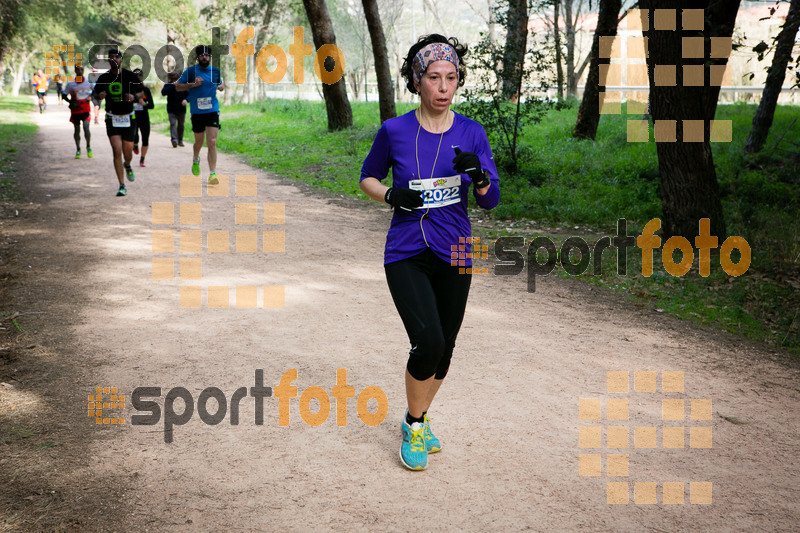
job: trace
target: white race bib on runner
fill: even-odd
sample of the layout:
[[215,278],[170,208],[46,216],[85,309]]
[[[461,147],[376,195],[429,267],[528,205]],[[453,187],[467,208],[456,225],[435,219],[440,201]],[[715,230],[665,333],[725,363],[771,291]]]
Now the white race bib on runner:
[[145,108],[142,105],[138,104],[134,104],[134,110],[137,111],[141,111]]
[[199,98],[197,99],[197,103],[198,109],[205,110],[212,109],[213,106],[211,97],[205,97],[203,98]]
[[89,98],[91,94],[92,90],[90,89],[84,89],[78,91],[78,100],[85,100]]
[[112,115],[112,126],[115,128],[126,128],[131,126],[130,115]]
[[461,201],[460,195],[461,175],[453,175],[455,176],[409,181],[409,188],[413,190],[424,191],[423,200],[423,206],[418,209],[438,208],[457,203]]

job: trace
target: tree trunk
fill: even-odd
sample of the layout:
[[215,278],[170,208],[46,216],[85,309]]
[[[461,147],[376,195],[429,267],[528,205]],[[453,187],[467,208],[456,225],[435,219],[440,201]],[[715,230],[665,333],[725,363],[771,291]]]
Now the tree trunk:
[[243,84],[242,97],[242,102],[247,104],[251,103],[250,91],[251,79],[253,75],[253,65],[251,61],[251,57],[249,56],[244,58],[247,66],[246,73],[245,83]]
[[[710,122],[715,114],[720,87],[705,83],[701,86],[683,86],[683,66],[702,65],[705,80],[709,80],[709,65],[726,65],[727,59],[709,59],[710,37],[731,37],[740,0],[641,0],[641,9],[676,9],[678,14],[678,29],[674,31],[654,30],[651,23],[644,35],[648,38],[647,70],[652,73],[655,65],[676,65],[677,84],[673,86],[656,85],[652,74],[649,79],[651,115],[657,127],[674,121],[677,142],[657,142],[660,180],[659,185],[663,220],[662,237],[682,236],[694,242],[700,218],[710,218],[711,234],[723,239],[726,233],[716,174],[709,140]],[[681,30],[680,15],[685,8],[704,9],[704,31]],[[682,41],[683,37],[704,37],[704,58],[682,58]],[[691,124],[683,124],[686,120],[698,121],[702,130],[702,141],[692,142]]]
[[363,7],[372,45],[379,97],[380,118],[381,122],[396,116],[395,102],[385,38],[379,14],[377,0],[362,0]]
[[563,99],[564,95],[564,81],[562,61],[561,39],[559,26],[560,8],[560,0],[556,0],[554,3],[554,37],[556,60],[557,82],[557,92],[559,101]]
[[[235,75],[234,75],[231,83],[226,83],[224,94],[224,106],[227,107],[231,105],[234,91],[237,84],[235,82]],[[235,57],[228,53],[224,60],[227,64],[227,72],[235,72]],[[233,32],[233,28],[229,26],[227,33],[227,42],[232,43],[235,39]],[[222,78],[226,80],[226,77]]]
[[[400,42],[396,32],[395,33],[393,43],[394,60],[395,68],[394,72],[398,74],[403,60],[400,51]],[[404,101],[406,92],[404,89],[405,85],[401,83],[402,78],[397,74],[394,79],[394,94],[399,101]]]
[[495,8],[493,0],[488,0],[488,38],[490,43],[492,44],[496,43],[496,19]]
[[345,76],[349,79],[350,85],[353,91],[353,96],[357,101],[359,97],[360,83],[360,77],[357,69],[347,73]]
[[[175,44],[178,33],[173,29],[167,27],[166,31],[166,35],[168,55],[166,72],[173,72],[176,68],[176,62],[174,58],[174,54],[177,54],[178,50]],[[185,69],[188,65],[184,65]]]
[[22,79],[23,68],[15,68],[13,60],[9,66],[12,76],[12,80],[11,95],[15,97],[19,95],[19,91]]
[[[347,95],[344,76],[332,85],[322,83],[328,121],[328,129],[331,131],[344,129],[353,126],[353,119],[351,107]],[[304,7],[311,26],[315,48],[318,49],[326,44],[336,44],[335,35],[329,14],[324,0],[303,0]],[[320,70],[325,69],[324,65],[320,65]]]
[[599,58],[599,44],[601,36],[616,37],[619,12],[621,8],[621,0],[600,0],[598,22],[590,54],[591,60],[584,92],[578,114],[573,136],[577,138],[595,139],[600,118],[599,95],[605,88],[600,79],[600,64],[610,65],[610,58]]
[[21,85],[24,79],[25,70],[30,59],[39,51],[35,49],[29,53],[21,55],[19,65],[15,70],[13,60],[10,64],[10,68],[13,78],[11,96],[18,96],[20,91]]
[[12,74],[12,84],[11,95],[15,97],[19,95],[20,88],[22,80],[24,73],[25,62],[23,61],[18,68],[13,67],[13,62],[9,68]]
[[792,51],[800,22],[800,0],[792,0],[786,20],[781,31],[778,36],[773,61],[768,73],[761,100],[754,117],[751,130],[743,151],[749,153],[756,153],[762,149],[770,130],[779,95],[784,81],[788,63],[791,59]]
[[566,57],[567,81],[567,92],[568,96],[576,96],[577,92],[577,80],[575,76],[575,22],[573,19],[573,0],[564,0],[565,6],[565,16],[566,46],[567,50]]
[[508,100],[517,100],[521,89],[520,84],[521,76],[524,66],[524,58],[526,49],[528,29],[528,7],[527,0],[509,0],[506,25],[507,34],[503,60],[503,99]]

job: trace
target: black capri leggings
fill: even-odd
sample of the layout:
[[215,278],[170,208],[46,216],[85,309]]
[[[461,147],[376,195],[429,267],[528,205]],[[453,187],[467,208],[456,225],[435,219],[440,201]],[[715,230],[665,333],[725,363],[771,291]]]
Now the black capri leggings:
[[437,379],[444,379],[447,373],[458,333],[464,316],[471,280],[471,274],[459,274],[458,269],[438,257],[429,248],[418,255],[385,265],[386,278],[393,300],[407,332],[411,346],[407,368],[410,375],[416,380],[423,381],[433,376]]
[[149,146],[149,139],[150,129],[149,114],[145,115],[138,112],[136,118],[137,129],[135,134],[135,138],[134,143],[139,145],[139,131],[141,131],[141,146]]

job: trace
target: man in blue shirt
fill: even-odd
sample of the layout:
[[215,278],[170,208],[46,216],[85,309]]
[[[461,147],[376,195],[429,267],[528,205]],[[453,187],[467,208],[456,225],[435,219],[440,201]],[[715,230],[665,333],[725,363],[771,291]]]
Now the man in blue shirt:
[[219,183],[216,173],[216,142],[220,127],[219,118],[219,104],[215,92],[224,90],[219,69],[210,65],[211,53],[211,46],[200,45],[195,48],[197,64],[185,70],[175,85],[176,91],[188,91],[189,95],[187,99],[190,105],[192,129],[194,136],[192,174],[200,176],[200,151],[205,141],[208,148],[208,157],[209,173],[208,183],[213,185]]

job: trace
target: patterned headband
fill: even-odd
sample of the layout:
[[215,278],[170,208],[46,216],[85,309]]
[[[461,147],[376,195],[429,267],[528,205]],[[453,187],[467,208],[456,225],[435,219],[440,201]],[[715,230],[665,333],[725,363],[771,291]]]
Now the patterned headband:
[[436,42],[423,47],[415,56],[412,63],[412,69],[414,81],[418,84],[423,74],[431,64],[436,61],[443,60],[451,62],[456,66],[457,71],[459,67],[459,58],[453,47],[446,43]]

